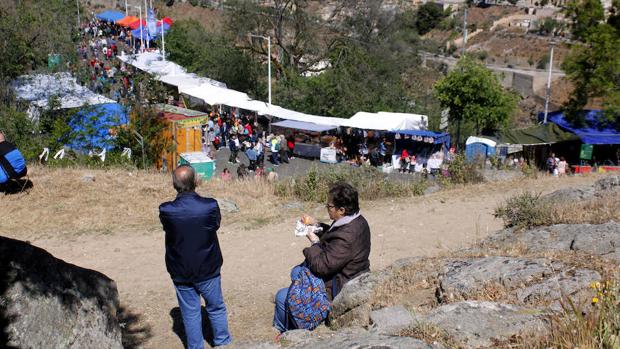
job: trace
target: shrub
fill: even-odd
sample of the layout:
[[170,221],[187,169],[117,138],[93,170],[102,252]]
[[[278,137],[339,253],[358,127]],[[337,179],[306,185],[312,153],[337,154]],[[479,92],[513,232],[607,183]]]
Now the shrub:
[[577,305],[569,299],[562,303],[562,313],[550,316],[550,334],[540,338],[537,343],[529,343],[529,347],[534,348],[620,348],[620,288],[617,281],[609,280],[601,282],[592,282],[591,287],[594,293],[591,302],[591,307],[586,308],[587,304]]
[[527,191],[519,195],[509,198],[504,204],[496,208],[494,212],[494,216],[503,220],[505,227],[529,228],[535,226],[552,224],[552,210],[550,205],[541,199],[541,194],[536,194]]
[[387,197],[409,197],[423,195],[427,183],[421,180],[404,181],[390,180],[377,169],[370,167],[357,168],[341,166],[335,166],[325,169],[314,166],[304,175],[276,183],[274,187],[274,195],[281,197],[295,197],[299,200],[326,203],[329,187],[336,182],[345,181],[357,188],[361,200],[372,200]]
[[458,154],[452,161],[448,163],[448,182],[455,184],[473,184],[483,182],[484,178],[474,163],[467,162],[463,154]]

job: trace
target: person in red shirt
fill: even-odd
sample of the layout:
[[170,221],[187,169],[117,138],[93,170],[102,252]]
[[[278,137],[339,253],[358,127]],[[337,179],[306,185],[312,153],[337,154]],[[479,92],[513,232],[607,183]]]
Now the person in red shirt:
[[410,160],[410,156],[407,150],[405,149],[403,149],[400,159],[400,167],[399,172],[401,173],[405,173],[408,169],[409,162]]

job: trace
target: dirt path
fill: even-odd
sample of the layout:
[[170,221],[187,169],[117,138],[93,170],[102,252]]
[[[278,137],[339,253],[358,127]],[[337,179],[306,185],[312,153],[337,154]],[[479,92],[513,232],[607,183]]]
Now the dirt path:
[[[502,227],[501,222],[492,217],[493,209],[506,198],[520,192],[524,189],[547,192],[565,187],[592,183],[596,177],[574,177],[561,179],[550,178],[486,184],[442,192],[420,198],[375,201],[362,203],[362,212],[371,224],[372,242],[371,264],[373,269],[381,269],[400,258],[435,254],[466,245]],[[182,348],[182,342],[172,327],[182,326],[178,321],[178,310],[174,291],[164,265],[163,233],[125,233],[114,232],[110,234],[55,238],[34,239],[32,243],[69,262],[104,273],[116,281],[122,303],[137,319],[136,323],[127,323],[135,333],[135,340],[148,348]],[[245,222],[224,225],[220,231],[220,240],[225,260],[222,273],[224,293],[228,308],[231,331],[236,340],[271,340],[276,333],[271,327],[273,306],[271,300],[275,290],[289,285],[288,272],[291,266],[302,260],[301,250],[309,244],[302,238],[295,238],[292,231],[298,210],[281,211],[280,221],[254,230],[244,230]],[[325,220],[324,208],[319,204],[309,212]]]

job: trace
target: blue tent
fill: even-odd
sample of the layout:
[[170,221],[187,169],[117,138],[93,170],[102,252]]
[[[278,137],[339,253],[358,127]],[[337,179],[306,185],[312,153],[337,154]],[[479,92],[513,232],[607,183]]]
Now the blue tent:
[[[157,29],[155,33],[150,33],[147,26],[143,26],[142,29],[142,33],[144,37],[145,40],[153,40],[160,37],[161,35],[161,27],[157,25]],[[140,33],[141,31],[139,26],[137,29],[132,30],[132,35],[136,40],[140,40]],[[169,25],[164,23],[164,32],[168,31],[170,27]]]
[[125,13],[123,12],[112,10],[106,10],[96,15],[97,18],[104,21],[111,22],[115,22],[126,17]]
[[[579,128],[574,126],[565,119],[564,113],[560,111],[554,112],[548,114],[548,121],[555,123],[561,128],[569,132],[576,134],[584,144],[620,144],[620,130],[614,128],[603,123],[604,118],[602,110],[584,110],[586,126]],[[542,120],[544,113],[539,113],[539,120]]]
[[136,29],[132,30],[132,35],[135,40],[140,40],[141,38],[141,31],[144,39],[149,41],[154,39],[154,38],[149,32],[147,27],[145,26],[141,26],[143,27],[139,27]]
[[75,139],[68,146],[75,150],[82,151],[87,151],[95,148],[102,149],[104,148],[108,150],[112,148],[114,136],[110,134],[110,129],[128,123],[127,113],[124,107],[117,103],[104,104],[89,106],[77,112],[71,120],[70,125]]
[[431,131],[425,130],[401,130],[395,133],[397,133],[406,135],[415,136],[416,140],[434,144],[444,144],[446,150],[450,148],[451,140],[449,133],[439,133]]

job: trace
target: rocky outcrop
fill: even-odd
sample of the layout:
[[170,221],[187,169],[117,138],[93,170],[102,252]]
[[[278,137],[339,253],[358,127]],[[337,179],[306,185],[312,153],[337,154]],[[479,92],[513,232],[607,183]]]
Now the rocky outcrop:
[[409,327],[414,323],[414,319],[410,312],[401,305],[384,308],[370,312],[370,317],[371,329],[380,333],[391,334],[396,334]]
[[481,291],[487,285],[491,283],[498,284],[508,289],[512,289],[552,274],[564,267],[561,263],[554,263],[548,260],[540,259],[533,260],[520,258],[493,256],[494,257],[477,258],[451,261],[446,266],[440,278],[439,296],[441,300],[459,298],[468,299],[470,295]]
[[620,261],[620,223],[611,222],[604,224],[576,224],[572,225],[562,224],[535,228],[522,231],[517,231],[510,229],[503,230],[483,241],[482,246],[493,248],[504,248],[512,246],[521,246],[532,252],[550,251],[579,251],[615,261]]
[[552,202],[566,203],[587,200],[613,193],[620,190],[620,176],[609,176],[596,181],[593,185],[580,187],[566,188],[555,191],[542,197],[545,200]]
[[337,332],[324,334],[313,333],[303,330],[296,330],[287,332],[281,339],[282,346],[286,348],[303,349],[321,349],[344,348],[370,348],[393,349],[439,349],[444,348],[438,345],[428,344],[420,340],[408,337],[389,336],[375,332],[369,332],[359,328],[351,328]]
[[540,332],[546,330],[546,325],[544,321],[543,312],[511,305],[489,302],[467,301],[440,306],[427,315],[418,317],[419,322],[431,324],[440,328],[467,348],[491,347],[494,340],[504,340],[519,334],[529,332]]
[[0,237],[0,347],[39,348],[122,348],[121,331],[117,318],[119,304],[116,286],[113,280],[98,272],[73,265],[56,258],[44,250],[21,241]]

